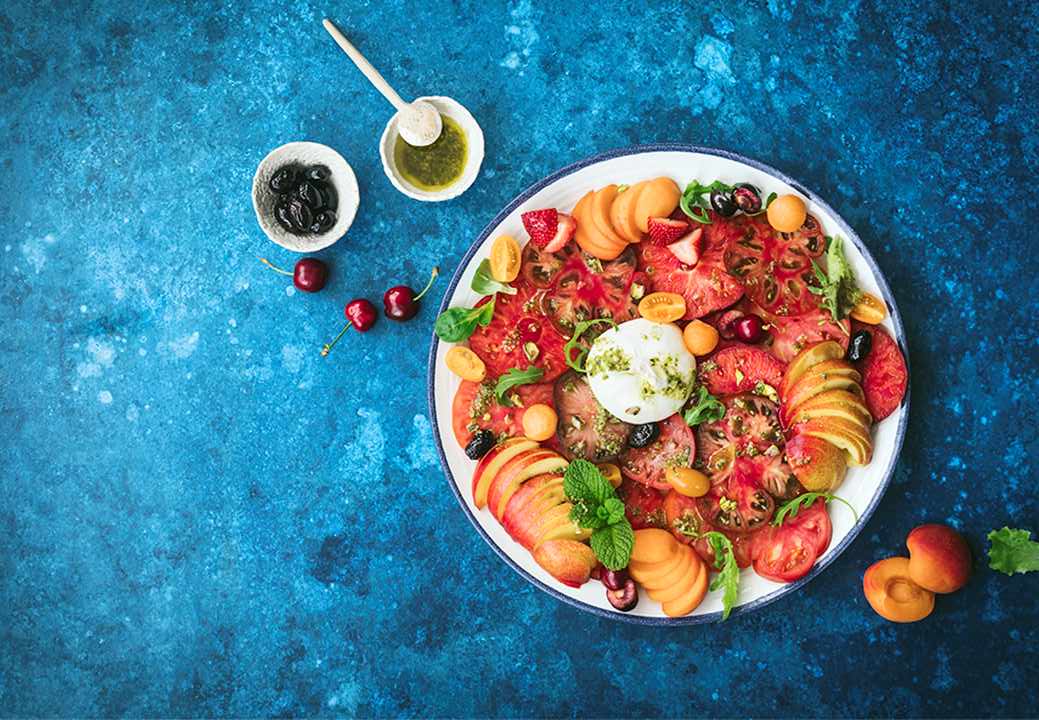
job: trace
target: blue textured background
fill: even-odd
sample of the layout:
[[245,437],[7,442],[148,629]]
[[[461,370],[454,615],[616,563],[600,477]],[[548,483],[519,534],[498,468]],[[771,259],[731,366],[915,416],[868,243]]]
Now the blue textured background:
[[[933,617],[912,626],[890,625],[868,610],[860,576],[872,560],[901,551],[905,532],[925,519],[959,526],[981,557],[987,530],[1008,523],[1039,530],[1036,318],[1039,20],[1035,3],[923,2],[698,2],[562,10],[531,2],[379,3],[146,3],[6,2],[0,13],[0,412],[0,715],[1034,715],[1038,702],[1039,576],[998,577],[980,562],[966,590],[940,599]],[[829,570],[800,594],[721,625],[665,630],[609,623],[555,602],[506,569],[463,518],[437,464],[425,402],[426,351],[444,279],[418,319],[403,326],[382,319],[368,335],[351,334],[327,360],[317,350],[339,328],[343,301],[404,281],[420,286],[434,262],[449,273],[483,225],[520,189],[562,165],[607,148],[669,139],[734,149],[775,165],[828,198],[869,244],[904,310],[914,371],[913,416],[895,481],[867,530]],[[294,260],[263,237],[253,217],[248,188],[257,162],[271,147],[301,138],[332,144],[355,166],[362,193],[360,213],[347,238],[321,254],[335,270],[323,294],[304,296],[254,259]],[[488,153],[480,179],[461,199],[437,205],[416,204],[395,192],[381,172],[375,143],[390,110],[321,31],[325,12],[337,20],[404,95],[447,94],[467,104],[485,129]]]

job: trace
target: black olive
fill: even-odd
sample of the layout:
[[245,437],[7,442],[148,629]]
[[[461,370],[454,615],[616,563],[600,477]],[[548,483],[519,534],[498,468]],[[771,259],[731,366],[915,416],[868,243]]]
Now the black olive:
[[293,228],[298,232],[306,232],[313,221],[313,214],[309,207],[299,198],[292,198],[288,204],[288,213],[292,223]]
[[629,446],[635,448],[642,448],[647,446],[654,442],[659,436],[660,430],[657,423],[648,423],[646,424],[636,425],[632,431],[628,439]]
[[290,232],[295,232],[291,216],[288,209],[288,203],[282,202],[275,206],[275,217],[280,225]]
[[319,188],[317,183],[313,183],[308,181],[305,181],[299,185],[297,192],[298,197],[312,210],[317,211],[324,209],[326,204],[325,195]]
[[729,217],[735,214],[738,209],[736,202],[731,192],[727,191],[716,191],[711,192],[709,197],[711,206],[716,212],[725,217]]
[[323,210],[315,216],[315,224],[318,228],[317,232],[327,232],[336,222],[336,215],[334,211],[328,210]]
[[868,355],[872,348],[872,337],[870,333],[864,330],[860,330],[852,336],[847,353],[847,359],[853,362],[858,362],[864,359]]
[[327,182],[317,182],[318,187],[324,197],[325,207],[331,210],[337,210],[337,195],[334,186]]
[[733,199],[740,210],[747,214],[751,214],[761,211],[762,203],[759,190],[754,185],[747,183],[742,183],[735,186],[733,193]]
[[269,182],[269,186],[272,191],[278,194],[285,194],[291,192],[298,184],[299,179],[296,169],[290,166],[279,169],[271,178]]
[[306,179],[317,181],[327,180],[331,173],[327,167],[320,165],[315,165],[307,169],[306,174]]
[[493,433],[485,429],[481,429],[475,433],[470,441],[465,447],[464,452],[470,459],[477,460],[483,457],[495,444],[495,437]]

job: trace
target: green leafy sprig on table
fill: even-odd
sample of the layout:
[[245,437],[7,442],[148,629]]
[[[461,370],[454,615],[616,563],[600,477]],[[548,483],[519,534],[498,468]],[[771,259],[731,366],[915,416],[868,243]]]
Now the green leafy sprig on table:
[[858,287],[853,271],[844,254],[843,240],[839,235],[828,239],[826,255],[827,261],[827,270],[825,271],[812,259],[812,265],[816,280],[820,286],[806,285],[811,292],[821,297],[820,306],[830,312],[835,322],[839,322],[849,315],[862,296],[862,292]]
[[740,570],[735,557],[734,548],[730,539],[718,531],[709,531],[703,535],[710,545],[715,555],[715,567],[719,572],[710,583],[710,590],[723,589],[723,620],[727,619],[738,598]]
[[714,422],[723,418],[726,411],[724,404],[709,392],[705,386],[700,385],[693,394],[683,410],[683,420],[691,427],[707,422]]
[[790,500],[779,507],[776,512],[771,524],[777,527],[781,526],[785,521],[795,518],[801,510],[811,506],[818,499],[822,498],[825,503],[835,500],[840,502],[847,506],[852,512],[856,522],[858,521],[858,514],[854,507],[846,500],[833,494],[821,492],[807,492]]
[[[567,365],[580,373],[586,373],[585,361],[590,350],[590,344],[580,344],[581,336],[590,328],[599,323],[608,323],[612,329],[616,327],[616,323],[611,318],[597,318],[576,323],[571,337],[564,346],[564,359]],[[574,349],[578,351],[577,356],[573,356]]]
[[592,530],[590,546],[599,561],[610,570],[620,570],[628,566],[634,542],[634,532],[625,515],[623,502],[617,497],[615,489],[592,462],[577,458],[568,466],[564,475],[564,493],[573,506],[569,517],[580,527]]
[[989,552],[990,568],[1009,575],[1039,571],[1039,543],[1030,539],[1031,534],[1029,530],[1004,528],[990,532],[987,536],[990,542]]
[[533,366],[528,366],[524,371],[517,368],[512,368],[506,373],[500,376],[495,385],[494,392],[498,402],[504,406],[508,406],[512,404],[505,397],[505,393],[514,387],[527,384],[535,383],[541,380],[544,375],[544,371],[540,368]]
[[495,279],[492,274],[490,268],[490,263],[488,259],[484,259],[479,265],[471,283],[472,290],[482,295],[491,295],[499,292],[510,295],[516,295],[517,289],[508,284],[503,283]]
[[434,331],[440,339],[449,342],[461,342],[470,337],[478,325],[486,327],[492,321],[496,299],[492,297],[490,301],[482,305],[472,308],[450,308],[439,315],[434,323]]

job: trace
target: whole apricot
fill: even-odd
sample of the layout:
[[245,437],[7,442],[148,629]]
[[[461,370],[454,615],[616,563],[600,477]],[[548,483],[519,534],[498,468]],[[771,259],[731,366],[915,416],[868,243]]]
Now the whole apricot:
[[969,548],[961,535],[947,526],[939,524],[925,524],[914,529],[909,533],[906,543],[910,553],[908,572],[911,579],[920,586],[934,593],[951,593],[963,587],[969,579],[972,561]]
[[919,621],[926,617],[934,610],[934,594],[916,584],[909,576],[909,559],[901,557],[893,557],[878,561],[868,568],[863,579],[863,589],[865,597],[875,612],[889,621],[903,623]]

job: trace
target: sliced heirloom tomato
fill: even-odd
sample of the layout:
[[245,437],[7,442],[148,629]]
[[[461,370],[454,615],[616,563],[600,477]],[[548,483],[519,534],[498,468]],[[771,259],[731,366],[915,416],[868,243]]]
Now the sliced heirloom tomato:
[[499,441],[507,437],[523,436],[522,417],[526,407],[539,403],[552,404],[553,386],[550,382],[517,386],[509,394],[515,393],[521,405],[516,407],[507,407],[500,404],[494,394],[494,380],[487,380],[481,383],[462,381],[455,395],[452,406],[452,427],[456,440],[462,448],[467,444],[477,430],[486,429],[492,432]]
[[771,353],[785,363],[790,362],[796,355],[809,346],[828,340],[833,340],[847,350],[850,339],[850,323],[847,318],[835,323],[830,312],[818,306],[798,315],[780,316],[762,311],[758,312],[766,321],[771,340],[768,346]]
[[[477,354],[486,365],[488,376],[497,377],[514,368],[524,369],[532,365],[543,370],[542,381],[549,382],[555,379],[567,369],[564,359],[563,350],[566,340],[555,328],[541,310],[539,292],[521,282],[515,295],[500,293],[496,295],[493,319],[487,327],[478,326],[469,339],[470,349]],[[490,301],[489,297],[481,300],[478,306]]]
[[569,459],[581,458],[598,463],[613,459],[624,449],[632,426],[613,416],[598,402],[585,378],[574,371],[570,371],[559,378],[554,385],[554,401],[558,416],[557,435],[562,454]]
[[701,383],[706,386],[710,393],[717,395],[751,392],[757,387],[758,381],[778,390],[786,365],[765,351],[748,345],[732,345],[719,351],[698,366],[698,376]]
[[662,490],[671,489],[665,478],[666,468],[676,466],[691,467],[696,457],[696,438],[692,430],[679,415],[675,414],[659,423],[660,432],[658,437],[653,443],[641,448],[627,448],[619,458],[619,465],[624,475],[637,482]]
[[872,335],[872,348],[865,358],[854,364],[862,376],[861,384],[865,397],[866,404],[876,423],[887,417],[899,407],[904,397],[908,382],[908,372],[904,357],[896,342],[883,327],[854,322],[852,328],[853,332],[865,331]]
[[713,486],[727,481],[737,459],[773,458],[781,456],[784,438],[777,405],[766,398],[749,394],[742,394],[721,398],[727,412],[719,421],[698,425],[696,433],[699,452],[698,463],[711,478]]
[[832,527],[824,502],[817,500],[809,507],[801,510],[795,517],[786,519],[780,527],[771,526],[758,537],[755,549],[754,569],[757,574],[767,579],[782,583],[788,583],[798,580],[809,572],[817,560],[828,548],[832,534]]
[[651,527],[664,529],[667,525],[667,521],[664,506],[664,494],[650,487],[625,479],[617,490],[619,498],[624,502],[626,515],[633,528],[637,530]]
[[[639,267],[646,275],[650,290],[654,292],[670,292],[682,295],[686,303],[685,319],[698,318],[731,305],[743,296],[743,287],[739,280],[727,270],[724,260],[728,236],[724,231],[720,232],[712,225],[707,225],[701,239],[702,247],[698,262],[694,265],[687,265],[680,260],[665,246],[659,246],[644,242],[638,245]],[[721,217],[712,213],[712,217],[716,220]]]
[[614,260],[605,261],[597,259],[577,250],[569,250],[555,255],[564,257],[561,266],[554,270],[557,258],[542,258],[532,263],[530,269],[525,271],[525,276],[537,279],[539,283],[550,276],[551,280],[542,298],[542,308],[559,332],[570,338],[577,323],[595,318],[608,318],[618,323],[637,317],[637,308],[631,296],[631,288],[636,269],[635,251],[629,247]]
[[815,282],[811,261],[825,252],[825,237],[821,226],[814,216],[808,215],[801,229],[791,233],[779,232],[772,228],[764,216],[737,215],[732,218],[716,218],[717,232],[724,237],[726,249],[724,259],[727,270],[740,279],[748,297],[765,310],[776,315],[795,315],[803,313],[818,306],[818,300],[807,288]]
[[695,499],[680,494],[672,490],[664,498],[663,505],[668,528],[679,541],[691,546],[709,567],[713,568],[715,559],[713,548],[704,536],[709,531],[722,532],[733,544],[736,561],[740,568],[749,567],[753,560],[753,552],[757,533],[741,534],[725,532],[716,528],[705,520]]
[[775,502],[771,495],[761,486],[759,469],[745,458],[737,458],[727,480],[723,484],[713,485],[709,494],[696,500],[702,515],[711,525],[735,534],[747,534],[763,529],[772,518],[775,508]]

